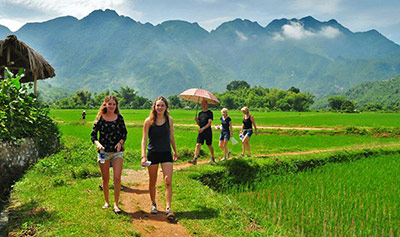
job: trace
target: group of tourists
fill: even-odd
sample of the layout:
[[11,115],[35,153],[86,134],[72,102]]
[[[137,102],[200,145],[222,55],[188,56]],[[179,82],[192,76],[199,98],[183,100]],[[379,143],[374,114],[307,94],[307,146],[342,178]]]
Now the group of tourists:
[[[165,187],[166,210],[165,212],[168,219],[174,219],[174,215],[171,209],[173,162],[178,159],[174,136],[173,118],[169,115],[168,106],[168,102],[164,97],[160,96],[154,100],[149,116],[145,120],[143,126],[143,132],[141,146],[141,165],[148,168],[149,180],[149,190],[151,202],[152,202],[150,211],[153,215],[158,213],[156,201],[156,184],[159,164],[161,166]],[[123,157],[124,145],[127,138],[127,130],[122,116],[119,109],[117,98],[112,95],[108,95],[100,107],[94,123],[91,138],[92,142],[96,145],[98,153],[97,159],[102,175],[102,186],[105,202],[102,208],[106,209],[110,207],[109,200],[109,196],[110,164],[113,169],[114,193],[114,200],[113,209],[116,214],[122,213],[118,205],[121,186],[121,176],[123,164]],[[212,131],[211,127],[213,119],[213,113],[209,110],[207,100],[202,100],[202,111],[194,118],[199,127],[196,146],[193,160],[188,161],[196,166],[201,146],[206,142],[211,154],[211,163],[215,162],[214,150],[212,144]],[[257,129],[254,118],[249,112],[248,107],[244,107],[240,110],[244,113],[240,135],[242,142],[242,152],[241,156],[245,156],[246,149],[248,157],[251,154],[249,140],[254,130],[257,135]],[[219,147],[223,150],[224,154],[223,160],[229,158],[231,152],[227,149],[228,141],[233,137],[233,132],[231,119],[228,115],[228,110],[224,107],[221,111],[221,134],[219,140]]]

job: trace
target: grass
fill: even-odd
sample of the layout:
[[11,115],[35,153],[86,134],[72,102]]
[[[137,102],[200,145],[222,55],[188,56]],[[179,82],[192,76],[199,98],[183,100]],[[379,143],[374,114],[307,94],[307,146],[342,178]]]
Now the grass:
[[[268,236],[327,235],[341,233],[349,235],[399,235],[399,194],[398,177],[399,163],[395,156],[366,151],[360,154],[343,152],[338,154],[339,159],[348,156],[368,158],[359,161],[328,165],[305,172],[297,172],[306,167],[333,162],[326,154],[314,154],[262,159],[250,158],[221,162],[216,165],[198,165],[174,173],[173,191],[173,209],[179,222],[193,235],[206,236]],[[90,134],[96,110],[87,110],[87,122],[81,122],[81,110],[51,110],[51,116],[59,123],[65,146],[62,151],[39,161],[14,187],[10,200],[10,230],[13,235],[64,236],[76,235],[101,236],[105,233],[110,236],[133,236],[137,235],[129,217],[124,215],[116,216],[109,210],[102,210],[103,196],[97,187],[100,182],[100,173],[95,160],[95,147],[90,141]],[[348,149],[356,147],[381,146],[398,143],[397,137],[339,133],[317,133],[309,132],[289,133],[267,132],[251,137],[252,154],[256,155],[322,149]],[[253,112],[259,125],[324,127],[377,126],[391,128],[400,128],[398,114],[341,114],[312,112],[308,113],[269,113]],[[142,123],[149,110],[122,110],[127,125],[128,137],[124,159],[124,168],[140,169],[140,146],[142,134]],[[178,153],[182,154],[179,162],[184,162],[192,157],[196,138],[196,128],[176,126],[175,133]],[[175,123],[193,123],[194,111],[171,110]],[[216,178],[215,186],[228,181],[234,183],[222,192],[207,186],[205,180],[198,177]],[[215,129],[213,142],[218,158],[223,155],[217,146],[219,134]],[[241,120],[241,112],[231,110],[230,115],[238,125]],[[226,176],[219,176],[230,163],[237,163],[235,170],[230,168]],[[229,145],[234,155],[240,154],[241,145]],[[203,157],[208,158],[208,149],[203,145]],[[297,171],[291,175],[288,171]],[[215,117],[220,112],[214,111]],[[238,136],[238,129],[233,132]]]
[[[100,209],[104,202],[103,195],[98,189],[100,172],[95,161],[91,157],[94,150],[90,144],[78,142],[73,139],[66,142],[66,146],[61,152],[41,160],[25,174],[23,178],[14,185],[10,200],[10,224],[9,229],[12,235],[61,236],[69,236],[73,235],[88,236],[103,236],[106,232],[108,236],[133,236],[137,234],[132,226],[130,217],[123,215],[116,216],[111,209],[105,210]],[[110,195],[113,195],[111,190]]]
[[[360,127],[379,127],[400,128],[400,113],[377,113],[373,112],[353,113],[313,112],[264,112],[250,111],[255,118],[257,125],[262,126],[310,127],[340,127],[344,128],[353,126]],[[55,109],[50,111],[50,116],[57,121],[76,122],[80,122],[82,110],[60,109]],[[149,110],[134,110],[122,109],[121,112],[126,122],[142,125],[144,120],[149,114]],[[191,124],[195,125],[194,118],[195,114],[195,110],[171,110],[170,113],[176,123],[183,124]],[[242,125],[243,114],[238,110],[230,110],[229,115],[232,119],[233,125]],[[86,122],[92,123],[97,115],[98,110],[86,110],[87,114]],[[213,110],[214,116],[214,125],[219,125],[220,110]]]
[[233,192],[229,197],[238,201],[243,206],[257,207],[250,210],[260,216],[264,216],[264,220],[289,231],[293,235],[309,235],[316,236],[339,235],[366,236],[373,235],[392,236],[400,234],[400,228],[398,224],[400,220],[400,180],[397,174],[400,167],[400,161],[397,154],[373,157],[350,163],[330,164],[324,167],[304,172],[285,175],[273,176],[258,183],[255,188],[256,191],[244,192]]

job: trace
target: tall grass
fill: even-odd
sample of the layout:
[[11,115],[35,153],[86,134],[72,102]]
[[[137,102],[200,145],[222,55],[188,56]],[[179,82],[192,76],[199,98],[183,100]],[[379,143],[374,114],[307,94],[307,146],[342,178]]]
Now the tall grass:
[[394,236],[400,234],[400,179],[398,175],[400,168],[400,161],[397,155],[387,155],[374,157],[350,163],[330,164],[324,167],[305,172],[280,176],[273,176],[257,184],[254,191],[244,192],[232,191],[231,197],[239,201],[242,205],[251,207],[252,211],[265,216],[265,220],[283,228],[295,235],[328,236],[333,235],[345,236],[349,235],[356,236]]

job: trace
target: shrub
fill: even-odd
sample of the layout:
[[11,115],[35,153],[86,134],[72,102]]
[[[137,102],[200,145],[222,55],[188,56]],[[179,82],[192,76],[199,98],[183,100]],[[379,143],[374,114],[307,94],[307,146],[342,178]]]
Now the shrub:
[[32,87],[31,85],[27,86],[21,84],[20,79],[24,76],[22,69],[15,77],[10,71],[6,70],[7,79],[0,81],[0,104],[1,108],[0,113],[0,142],[3,141],[16,140],[28,137],[34,138],[35,141],[38,147],[40,156],[45,156],[55,152],[58,148],[60,134],[58,128],[48,115],[50,110],[41,106],[35,95],[28,90]]

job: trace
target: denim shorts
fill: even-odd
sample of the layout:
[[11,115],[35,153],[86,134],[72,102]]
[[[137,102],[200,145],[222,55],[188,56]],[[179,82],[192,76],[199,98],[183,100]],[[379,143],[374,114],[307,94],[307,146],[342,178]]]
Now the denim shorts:
[[243,129],[242,136],[243,134],[243,138],[246,136],[251,137],[252,133],[253,135],[253,130],[251,129]]
[[[105,152],[105,160],[108,160],[113,161],[115,159],[119,159],[117,158],[123,159],[123,152]],[[98,153],[97,161],[99,162],[100,160],[100,153]]]
[[230,138],[230,133],[228,132],[221,132],[221,134],[219,140],[229,140]]

